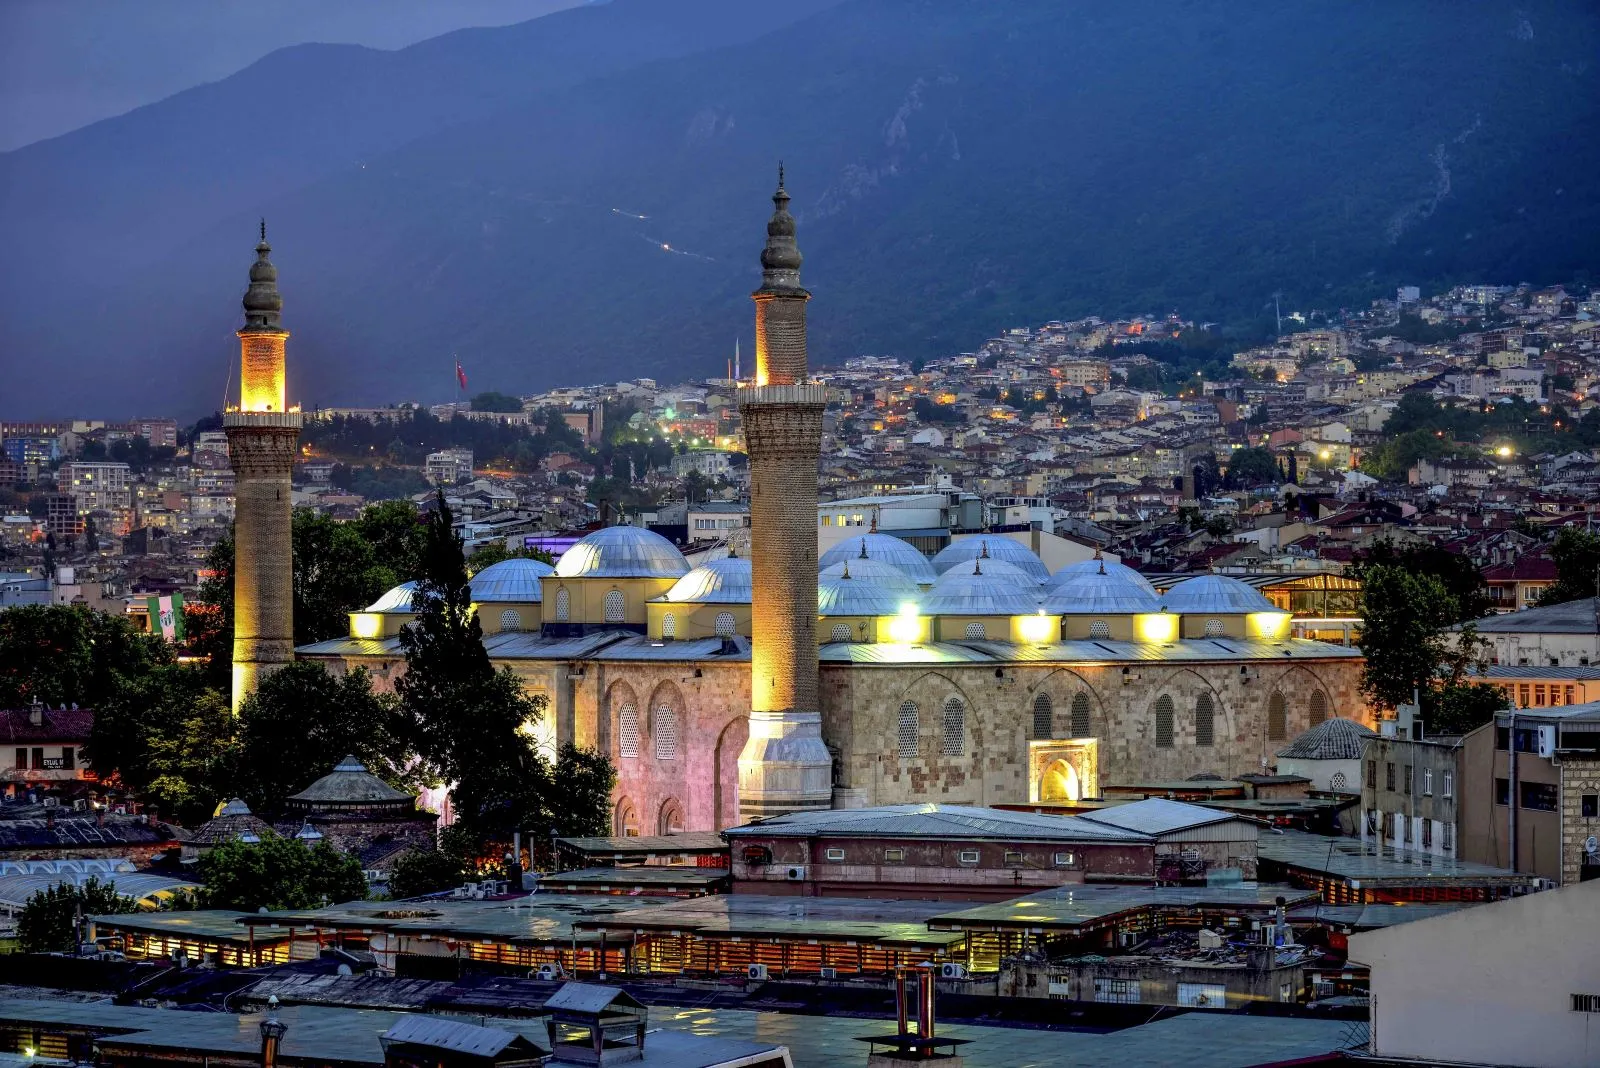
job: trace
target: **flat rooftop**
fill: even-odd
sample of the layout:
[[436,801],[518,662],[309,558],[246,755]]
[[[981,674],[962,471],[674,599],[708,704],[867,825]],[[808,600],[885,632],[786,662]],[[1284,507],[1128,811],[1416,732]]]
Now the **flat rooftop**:
[[650,890],[675,889],[708,892],[729,881],[729,870],[725,868],[705,868],[677,865],[651,865],[618,867],[594,867],[545,875],[540,881],[541,893],[547,889],[557,891],[573,888],[582,888],[579,892],[608,892],[612,890]]
[[961,933],[929,930],[928,919],[948,906],[945,902],[859,898],[824,898],[736,894],[678,900],[657,906],[639,907],[583,922],[586,929],[634,934],[648,932],[682,932],[708,939],[803,939],[835,943],[940,948],[961,940]]
[[1073,930],[1103,926],[1118,918],[1150,909],[1266,912],[1276,907],[1276,899],[1282,895],[1290,907],[1319,898],[1318,891],[1268,884],[1247,884],[1219,887],[1153,887],[1101,886],[1075,884],[1030,894],[1011,900],[938,913],[927,920],[929,926],[944,930]]
[[1342,879],[1357,887],[1436,885],[1466,887],[1507,887],[1531,884],[1535,877],[1529,874],[1403,848],[1394,847],[1354,837],[1331,837],[1288,829],[1260,835],[1257,858],[1263,863],[1273,863],[1310,873]]
[[[225,910],[199,910],[170,912],[139,912],[91,917],[98,927],[187,940],[245,946],[252,942],[252,932],[240,924],[243,919],[254,914]],[[264,926],[256,929],[253,938],[254,945],[261,945],[288,939],[288,929]]]
[[685,833],[672,835],[596,837],[565,837],[556,839],[562,847],[593,857],[622,856],[661,856],[725,852],[729,846],[719,833]]

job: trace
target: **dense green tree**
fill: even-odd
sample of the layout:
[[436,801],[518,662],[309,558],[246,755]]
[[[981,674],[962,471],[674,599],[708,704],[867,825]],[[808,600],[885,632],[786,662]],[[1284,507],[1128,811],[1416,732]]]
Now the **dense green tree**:
[[17,918],[17,931],[20,950],[29,953],[64,952],[75,950],[81,940],[83,919],[96,915],[124,914],[139,911],[137,904],[116,892],[114,882],[102,883],[92,876],[81,885],[61,884],[37,891],[27,899]]
[[371,546],[377,563],[388,568],[403,581],[408,581],[419,572],[425,530],[422,519],[415,505],[410,500],[390,500],[367,506],[353,523],[354,527]]
[[1362,646],[1366,659],[1361,689],[1376,704],[1387,709],[1412,700],[1414,692],[1431,688],[1447,655],[1445,633],[1458,615],[1456,603],[1440,580],[1431,575],[1415,574],[1399,566],[1378,564],[1368,567],[1363,574],[1362,615],[1364,620]]
[[410,849],[397,856],[390,871],[389,894],[394,899],[409,898],[437,892],[459,886],[467,880],[469,872],[461,857],[440,849]]
[[509,559],[533,559],[552,565],[555,561],[551,554],[543,550],[521,547],[514,549],[508,549],[503,541],[497,540],[480,545],[468,558],[467,567],[469,575],[474,575],[488,567]]
[[505,413],[520,413],[523,409],[521,398],[496,391],[484,391],[472,397],[470,403],[473,411]]
[[1365,452],[1360,465],[1362,473],[1387,481],[1404,481],[1412,467],[1422,458],[1436,459],[1451,455],[1456,449],[1455,443],[1442,437],[1436,432],[1424,429],[1416,429],[1398,435]]
[[0,707],[21,707],[36,700],[55,705],[74,703],[86,708],[100,708],[119,687],[122,679],[142,674],[154,666],[172,662],[173,652],[163,640],[136,631],[126,617],[94,612],[78,605],[29,606],[14,607],[0,611]]
[[363,899],[368,889],[359,859],[336,851],[324,840],[309,848],[301,841],[266,833],[257,844],[234,840],[215,846],[200,859],[197,872],[204,887],[199,896],[204,908],[244,911],[316,908],[323,905]]
[[1551,546],[1550,555],[1557,567],[1557,582],[1542,593],[1539,604],[1546,605],[1595,596],[1597,579],[1600,575],[1600,536],[1575,527],[1565,527],[1558,532]]
[[1236,450],[1229,459],[1225,476],[1225,485],[1246,488],[1260,485],[1275,484],[1282,481],[1283,475],[1272,452],[1262,446]]
[[1425,729],[1429,735],[1462,735],[1492,720],[1496,712],[1511,707],[1504,691],[1495,686],[1456,681],[1447,681],[1424,695],[1422,711]]
[[164,664],[123,678],[115,693],[98,707],[86,754],[101,777],[115,776],[122,786],[143,796],[182,823],[195,824],[209,817],[230,787],[227,771],[233,762],[233,720],[227,694],[213,686],[202,667],[183,664]]
[[403,713],[394,695],[373,692],[369,674],[361,668],[343,675],[330,674],[317,661],[298,660],[266,676],[240,707],[228,789],[246,801],[255,813],[271,820],[281,814],[284,799],[326,774],[347,754],[358,756],[372,773],[402,788],[416,788]]
[[295,511],[292,524],[295,644],[300,645],[348,634],[348,613],[365,607],[400,581],[395,571],[378,559],[373,547],[356,524],[342,522],[305,509]]
[[1423,542],[1409,542],[1399,546],[1392,538],[1382,538],[1358,554],[1352,565],[1352,577],[1362,578],[1368,569],[1375,566],[1397,566],[1413,574],[1431,575],[1440,581],[1455,601],[1456,617],[1452,622],[1463,622],[1484,617],[1491,609],[1484,577],[1480,569],[1464,554]]

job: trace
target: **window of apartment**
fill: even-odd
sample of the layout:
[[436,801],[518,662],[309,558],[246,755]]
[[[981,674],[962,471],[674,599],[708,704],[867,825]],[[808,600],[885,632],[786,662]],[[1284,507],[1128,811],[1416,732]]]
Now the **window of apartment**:
[[15,750],[15,768],[25,771],[28,767],[28,749],[20,747]]
[[1547,705],[1546,696],[1546,686],[1543,684],[1534,684],[1533,690],[1534,694],[1534,707],[1541,707]]
[[1555,784],[1521,781],[1519,785],[1519,805],[1524,809],[1555,812],[1558,806],[1558,788]]
[[1495,783],[1495,804],[1501,806],[1505,806],[1509,804],[1509,780],[1505,778],[1496,778]]
[[1443,783],[1442,792],[1443,797],[1448,798],[1453,798],[1453,771],[1449,770],[1445,770],[1442,774],[1442,779]]
[[980,851],[976,849],[971,849],[967,850],[961,850],[958,854],[958,862],[964,865],[975,865],[979,863],[980,859]]
[[1600,817],[1600,795],[1592,794],[1581,795],[1580,804],[1580,815],[1584,818],[1595,818]]
[[1431,849],[1433,842],[1433,835],[1432,830],[1434,821],[1430,819],[1423,819],[1421,822],[1421,844],[1424,849]]
[[1385,780],[1386,784],[1385,789],[1390,792],[1396,791],[1396,765],[1392,762],[1386,762]]
[[904,862],[905,856],[904,848],[886,848],[883,852],[883,858],[885,863],[900,863]]
[[1453,854],[1454,846],[1454,823],[1446,821],[1441,823],[1442,831],[1442,848],[1446,854]]
[[1571,1010],[1575,1012],[1594,1013],[1600,1013],[1600,994],[1585,994],[1573,993],[1571,997]]
[[1408,796],[1412,794],[1413,790],[1413,766],[1408,764],[1403,767],[1403,793]]
[[61,766],[64,770],[75,770],[75,760],[76,752],[74,747],[70,746],[62,747]]
[[1053,860],[1054,865],[1058,867],[1072,867],[1075,863],[1075,853],[1068,851],[1059,851],[1054,853]]
[[1366,784],[1368,788],[1376,789],[1377,778],[1376,771],[1376,760],[1368,760],[1366,763]]
[[824,850],[824,857],[827,862],[842,862],[845,858],[845,849],[836,847],[831,847]]
[[[1521,684],[1518,688],[1518,699],[1517,703],[1518,707],[1529,707],[1531,703],[1531,686],[1528,684]],[[1519,663],[1525,665],[1527,660],[1524,658]]]
[[1424,796],[1432,796],[1433,792],[1433,773],[1432,769],[1424,769],[1422,775],[1422,792]]
[[1097,978],[1094,982],[1094,998],[1095,1002],[1136,1004],[1140,1002],[1140,980],[1107,979]]
[[1226,987],[1222,984],[1188,983],[1179,982],[1177,986],[1178,1005],[1186,1007],[1221,1008],[1226,1004]]
[[41,747],[34,747],[31,751],[31,759],[33,770],[41,770],[45,767],[44,758],[44,749]]
[[1382,833],[1385,840],[1394,838],[1395,820],[1395,815],[1391,812],[1384,812],[1382,822]]
[[1023,864],[1023,853],[1020,851],[1005,851],[1003,861],[1005,866],[1010,867],[1021,867]]

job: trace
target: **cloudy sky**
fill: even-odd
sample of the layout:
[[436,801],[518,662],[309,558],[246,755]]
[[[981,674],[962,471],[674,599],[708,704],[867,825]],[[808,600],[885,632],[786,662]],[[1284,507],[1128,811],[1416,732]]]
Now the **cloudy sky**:
[[385,49],[397,48],[459,28],[511,24],[574,5],[580,0],[71,0],[0,0],[0,151],[16,148],[158,100],[194,85],[228,76],[277,48],[305,42],[354,43]]

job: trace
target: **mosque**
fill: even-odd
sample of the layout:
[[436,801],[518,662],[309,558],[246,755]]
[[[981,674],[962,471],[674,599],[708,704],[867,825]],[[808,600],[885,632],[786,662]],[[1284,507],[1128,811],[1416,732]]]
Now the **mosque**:
[[[551,565],[519,558],[488,567],[472,578],[473,599],[490,656],[548,702],[540,742],[598,746],[618,768],[613,832],[625,835],[715,830],[781,811],[923,802],[985,805],[1098,797],[1103,787],[1262,772],[1290,738],[1334,716],[1373,724],[1358,688],[1362,660],[1352,649],[1289,636],[1290,618],[1249,585],[1218,574],[1188,578],[1160,594],[1137,572],[1110,560],[1084,560],[1051,573],[1029,548],[1001,533],[961,537],[931,558],[890,534],[868,532],[818,553],[816,483],[823,395],[807,374],[800,257],[780,171],[756,303],[757,372],[739,396],[753,478],[749,546],[694,565],[670,542],[645,528],[612,525],[587,535]],[[336,669],[364,666],[386,687],[406,668],[397,634],[413,617],[409,583],[350,617],[350,636],[295,649]]]

